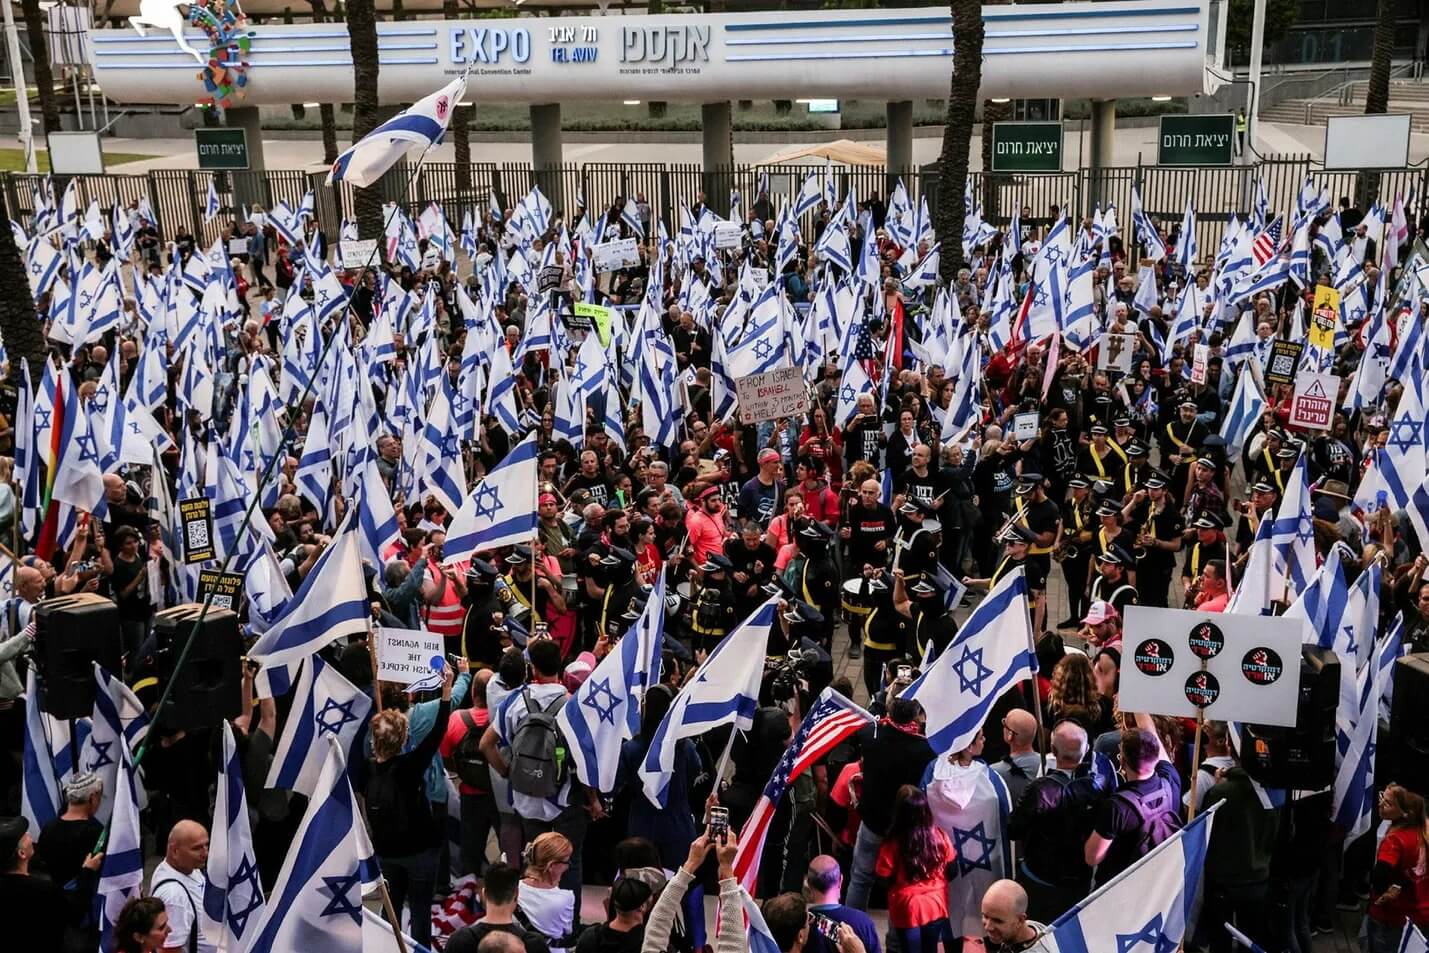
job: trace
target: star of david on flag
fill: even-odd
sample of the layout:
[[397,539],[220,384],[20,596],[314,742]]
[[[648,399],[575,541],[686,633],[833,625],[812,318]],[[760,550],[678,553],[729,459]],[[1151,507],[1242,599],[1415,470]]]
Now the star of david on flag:
[[231,725],[225,721],[223,725],[222,756],[216,788],[213,826],[202,902],[205,911],[225,937],[217,938],[221,947],[240,949],[252,916],[264,906],[264,900],[256,864],[241,766]]
[[293,707],[280,735],[265,787],[296,791],[310,797],[316,788],[321,762],[317,755],[322,752],[326,737],[335,739],[348,760],[363,755],[359,747],[373,708],[371,699],[355,687],[335,669],[314,654],[305,662],[295,687]]
[[536,511],[537,455],[536,436],[533,432],[520,442],[467,496],[452,520],[444,550],[444,563],[448,565],[468,559],[477,552],[528,541],[536,531],[538,520]]

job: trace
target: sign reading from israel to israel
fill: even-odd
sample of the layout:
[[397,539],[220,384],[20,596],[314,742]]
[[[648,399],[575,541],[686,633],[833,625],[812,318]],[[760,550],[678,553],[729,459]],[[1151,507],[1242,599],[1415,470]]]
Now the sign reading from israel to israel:
[[1057,173],[1062,171],[1063,128],[1061,122],[994,122],[991,168],[992,172]]

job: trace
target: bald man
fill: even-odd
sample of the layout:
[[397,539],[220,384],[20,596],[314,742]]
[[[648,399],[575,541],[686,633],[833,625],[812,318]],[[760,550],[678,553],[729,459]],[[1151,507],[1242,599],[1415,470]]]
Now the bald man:
[[[841,903],[842,873],[838,860],[828,855],[818,855],[811,860],[807,870],[802,892],[810,913],[847,925],[861,941],[867,953],[882,953],[879,933],[871,918],[865,913]],[[801,953],[831,953],[837,948],[834,943],[811,930]]]
[[1016,805],[1032,780],[1041,773],[1042,758],[1034,748],[1037,732],[1037,723],[1033,714],[1023,709],[1012,709],[1002,719],[1002,738],[1009,748],[1009,754],[991,767],[1002,777],[1008,787],[1011,804]]
[[202,907],[209,847],[208,833],[202,825],[190,820],[180,820],[170,829],[165,858],[156,868],[152,876],[149,894],[163,900],[171,929],[164,951],[176,953],[216,953],[217,946],[205,933],[198,912]]
[[981,906],[982,925],[985,935],[984,946],[987,953],[1020,953],[1046,950],[1039,936],[1046,927],[1027,918],[1027,894],[1015,881],[1003,879],[992,884],[984,894]]
[[0,604],[0,642],[22,633],[31,619],[33,608],[45,595],[46,577],[41,569],[28,566],[21,566],[16,569],[13,582],[14,595]]

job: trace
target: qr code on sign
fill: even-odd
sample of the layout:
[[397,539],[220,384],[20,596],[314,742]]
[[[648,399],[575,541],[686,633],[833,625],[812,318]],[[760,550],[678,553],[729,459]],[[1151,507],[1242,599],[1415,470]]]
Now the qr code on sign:
[[1277,354],[1272,358],[1271,371],[1272,374],[1284,376],[1290,375],[1294,371],[1295,358],[1289,355]]
[[210,545],[209,527],[206,521],[197,521],[188,524],[186,528],[187,536],[187,544],[189,551],[200,551],[208,549]]
[[233,610],[233,600],[231,596],[227,595],[215,595],[212,600],[212,606],[215,608]]

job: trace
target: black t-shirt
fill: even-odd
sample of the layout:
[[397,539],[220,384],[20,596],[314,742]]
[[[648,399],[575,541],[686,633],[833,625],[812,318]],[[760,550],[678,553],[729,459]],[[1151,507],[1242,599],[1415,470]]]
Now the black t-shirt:
[[[1108,882],[1155,846],[1146,835],[1160,813],[1169,812],[1179,817],[1181,802],[1181,783],[1174,766],[1164,759],[1156,765],[1154,775],[1144,780],[1123,782],[1114,794],[1098,806],[1093,827],[1094,833],[1113,842],[1097,869],[1096,878],[1098,885]],[[1139,795],[1146,810],[1144,817],[1128,794]]]
[[86,858],[94,849],[103,830],[103,825],[97,820],[90,818],[79,820],[56,819],[43,827],[42,835],[36,843],[36,861],[56,884],[63,886],[77,876]]
[[903,474],[900,490],[909,498],[916,499],[932,504],[946,488],[946,482],[941,472],[930,470],[926,476],[918,476],[910,466]]
[[630,931],[622,932],[614,929],[608,924],[600,924],[587,930],[582,934],[575,947],[575,953],[640,953],[643,943],[643,926],[638,926]]
[[897,527],[896,520],[890,509],[881,503],[871,510],[859,503],[849,509],[847,524],[851,534],[848,541],[850,576],[855,570],[860,571],[865,562],[879,567],[885,565],[888,550],[876,551],[873,545],[880,540],[890,541]]
[[18,950],[61,950],[65,926],[68,917],[63,892],[60,887],[46,879],[30,875],[8,873],[0,875],[0,922],[5,923],[6,948]]
[[522,940],[528,953],[549,953],[549,947],[545,939],[515,924],[496,925],[479,922],[469,927],[460,928],[452,934],[445,948],[446,953],[476,953],[482,939],[489,934],[495,932],[509,933]]
[[924,770],[936,755],[925,737],[910,733],[890,724],[880,724],[861,730],[863,789],[860,805],[863,823],[874,833],[885,834],[891,821],[897,792],[905,784],[920,785]]
[[601,504],[603,508],[608,505],[613,495],[612,488],[608,482],[599,474],[590,477],[578,473],[567,483],[566,495],[570,496],[574,491],[583,489],[590,492],[590,502],[595,502]]
[[112,559],[113,571],[110,577],[110,589],[119,609],[121,619],[125,621],[147,621],[151,608],[146,581],[140,581],[128,595],[122,595],[125,588],[131,584],[136,577],[146,575],[146,561],[141,550],[140,557],[129,563],[117,556]]

